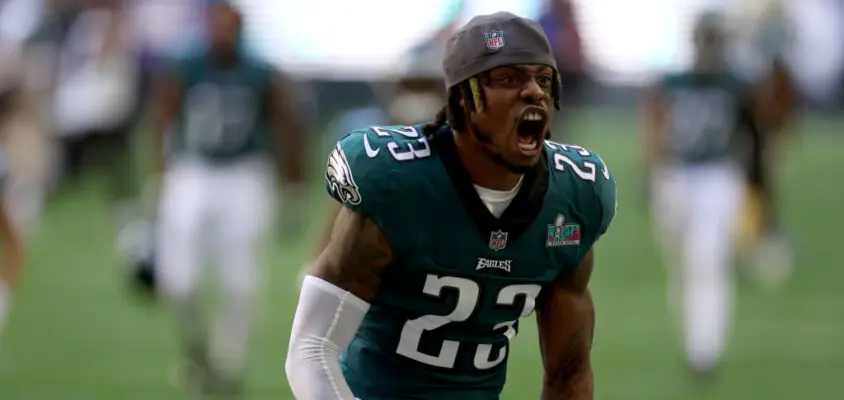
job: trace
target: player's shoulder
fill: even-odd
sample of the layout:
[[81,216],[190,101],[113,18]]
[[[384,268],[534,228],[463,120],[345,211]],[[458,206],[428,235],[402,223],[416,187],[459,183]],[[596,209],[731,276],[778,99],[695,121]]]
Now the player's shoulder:
[[174,77],[183,78],[188,75],[193,71],[199,69],[202,62],[202,59],[197,52],[187,51],[173,55],[165,59],[159,64],[158,64],[153,72],[156,76],[165,77]]
[[419,175],[417,167],[432,155],[431,148],[421,131],[421,126],[371,126],[366,128],[357,129],[347,133],[340,138],[329,155],[326,167],[326,177],[330,194],[345,204],[357,205],[367,197],[381,196],[388,192],[395,193],[401,189],[395,182],[410,186]]
[[727,89],[733,92],[738,93],[744,93],[750,90],[753,85],[749,80],[742,76],[736,71],[732,70],[728,70],[724,72],[722,79],[722,85]]
[[657,80],[657,85],[667,88],[671,88],[675,87],[682,86],[688,83],[691,79],[690,75],[686,72],[672,72],[666,73],[660,76]]
[[262,58],[255,55],[249,54],[242,54],[242,63],[245,68],[254,73],[269,76],[275,75],[277,70],[274,66]]
[[600,184],[607,181],[614,182],[608,166],[598,154],[590,150],[580,146],[571,144],[566,144],[550,141],[545,141],[545,147],[551,173],[558,177],[566,179],[572,179],[590,184]]
[[421,125],[409,126],[396,125],[392,126],[370,126],[365,128],[353,130],[345,135],[338,141],[338,145],[347,155],[352,154],[357,161],[384,167],[390,171],[398,171],[406,168],[410,168],[421,161],[428,159],[432,154],[430,145],[422,132]]
[[559,197],[552,200],[554,202],[563,198],[582,214],[592,216],[599,223],[597,231],[599,236],[604,233],[613,219],[617,208],[617,190],[614,176],[606,162],[595,152],[580,146],[546,141],[545,144],[551,176],[550,180],[552,195]]
[[196,48],[190,49],[174,55],[168,60],[171,64],[180,66],[182,68],[200,68],[205,66],[207,62],[206,53],[199,49]]

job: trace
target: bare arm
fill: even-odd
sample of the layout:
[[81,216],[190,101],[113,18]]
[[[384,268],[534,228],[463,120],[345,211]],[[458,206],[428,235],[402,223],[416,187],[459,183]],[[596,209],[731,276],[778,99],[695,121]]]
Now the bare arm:
[[291,388],[296,398],[311,400],[353,400],[354,396],[339,367],[339,356],[353,339],[369,308],[369,303],[375,296],[380,286],[383,272],[392,262],[392,251],[381,231],[372,220],[343,206],[338,214],[331,233],[328,245],[314,263],[310,272],[303,282],[292,330],[285,368]]
[[269,112],[275,134],[276,149],[278,157],[280,174],[283,180],[288,183],[301,184],[305,179],[305,153],[307,153],[307,142],[306,126],[298,111],[294,99],[295,93],[292,82],[280,73],[275,73],[272,77],[268,103],[270,108]]
[[315,248],[312,250],[314,259],[318,258],[321,253],[325,250],[330,242],[335,222],[339,214],[343,208],[341,204],[335,201],[332,201],[328,213],[328,217],[319,233],[319,235],[315,241]]
[[593,268],[593,251],[591,249],[578,268],[554,284],[549,295],[539,309],[537,313],[540,347],[545,372],[542,399],[546,400],[563,399],[570,400],[593,399],[593,376],[590,359],[595,320],[594,306],[588,286]]
[[644,102],[644,109],[645,125],[643,133],[643,143],[644,147],[643,152],[645,168],[650,171],[662,157],[668,134],[668,111],[667,102],[664,92],[657,88],[649,90]]
[[393,255],[389,244],[381,231],[372,220],[343,206],[337,215],[326,247],[314,263],[309,274],[321,279],[353,294],[364,301],[370,302],[379,289],[383,272],[392,261]]
[[0,267],[0,283],[13,286],[17,283],[21,270],[23,247],[19,233],[15,227],[5,208],[0,203],[0,234],[4,248],[3,261]]
[[182,89],[179,80],[174,76],[169,75],[157,77],[153,84],[151,102],[149,106],[151,114],[153,157],[153,172],[158,175],[164,172],[166,161],[166,155],[164,146],[167,130],[175,120],[181,108],[181,93]]

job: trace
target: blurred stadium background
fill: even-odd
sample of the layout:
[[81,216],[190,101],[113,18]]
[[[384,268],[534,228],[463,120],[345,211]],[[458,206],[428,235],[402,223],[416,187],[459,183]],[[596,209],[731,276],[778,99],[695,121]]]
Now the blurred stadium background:
[[[295,275],[313,249],[308,240],[321,228],[327,203],[320,177],[325,151],[343,130],[389,121],[396,78],[440,64],[436,51],[417,45],[438,42],[453,28],[475,14],[504,10],[541,20],[547,29],[565,33],[553,39],[572,76],[583,84],[567,98],[568,107],[557,119],[556,137],[593,148],[613,167],[619,184],[619,212],[611,233],[601,242],[593,286],[598,318],[594,355],[597,399],[842,399],[844,364],[844,291],[844,266],[842,202],[844,195],[844,120],[840,116],[844,78],[844,3],[832,0],[796,0],[780,2],[789,23],[764,18],[775,1],[709,0],[574,1],[571,14],[549,6],[547,0],[431,0],[412,2],[377,0],[240,0],[246,19],[244,45],[291,74],[299,82],[297,98],[312,127],[313,201],[307,210],[284,211],[307,215],[307,232],[280,232],[272,247],[249,381],[249,399],[291,399],[283,366],[296,298]],[[4,108],[0,125],[13,174],[37,174],[50,182],[42,218],[29,200],[16,210],[29,231],[26,270],[0,344],[0,400],[179,399],[167,376],[176,356],[175,332],[162,310],[131,296],[116,249],[105,191],[107,166],[98,149],[88,151],[82,175],[72,179],[62,173],[67,165],[59,157],[63,135],[101,128],[108,116],[131,125],[139,152],[148,151],[144,144],[143,110],[148,76],[163,61],[203,44],[203,9],[210,0],[147,0],[113,1],[111,12],[126,18],[117,24],[101,24],[88,12],[110,1],[0,0],[0,88],[23,87],[28,106]],[[795,243],[797,267],[792,279],[774,291],[740,280],[737,319],[724,370],[712,386],[700,387],[684,370],[678,340],[666,310],[665,279],[652,238],[639,155],[637,102],[643,87],[658,74],[683,68],[689,63],[688,26],[696,12],[713,7],[728,11],[742,41],[753,42],[766,22],[787,26],[791,38],[785,54],[804,99],[800,117],[790,129],[793,134],[782,151],[782,211]],[[513,347],[504,399],[538,398],[542,374],[533,322],[527,320]],[[87,57],[113,61],[98,80],[76,73]],[[750,75],[759,64],[758,52],[738,49],[735,62]],[[77,104],[101,113],[61,112],[66,91]],[[105,51],[90,51],[94,37],[120,38]],[[143,179],[143,155],[136,175]]]

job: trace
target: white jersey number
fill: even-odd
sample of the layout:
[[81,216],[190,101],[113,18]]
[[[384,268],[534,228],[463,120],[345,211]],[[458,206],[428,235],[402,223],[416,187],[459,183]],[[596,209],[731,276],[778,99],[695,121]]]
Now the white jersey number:
[[239,86],[221,86],[210,83],[201,83],[194,87],[188,92],[186,102],[186,146],[192,150],[215,150],[223,148],[236,148],[243,144],[250,127],[256,116],[256,104],[251,88]]
[[417,129],[412,126],[407,126],[403,127],[372,127],[371,129],[380,137],[390,138],[395,133],[410,139],[416,139],[417,145],[413,145],[412,142],[405,142],[405,148],[396,141],[391,141],[387,142],[387,148],[392,157],[398,161],[408,161],[417,159],[428,158],[431,154],[431,150],[426,138],[421,137]]
[[[579,146],[562,144],[549,141],[545,143],[552,149],[555,150],[553,157],[555,169],[561,172],[571,169],[580,179],[587,181],[596,182],[597,174],[597,166],[594,162],[582,160],[582,165],[577,165],[577,163],[565,154],[560,153],[560,151],[567,152],[573,150],[579,155],[583,157],[588,157],[594,155],[587,150]],[[601,172],[605,179],[610,179],[609,171],[605,163],[601,161],[602,167]]]
[[[481,290],[479,284],[469,279],[445,276],[441,277],[428,274],[422,293],[439,298],[445,288],[457,289],[457,301],[454,310],[447,315],[425,315],[406,322],[401,332],[397,353],[424,364],[444,368],[454,368],[458,351],[461,343],[457,341],[445,340],[437,355],[424,354],[418,350],[422,335],[427,331],[438,329],[450,323],[466,322],[478,306]],[[535,307],[535,301],[541,290],[541,286],[534,284],[520,284],[504,287],[497,296],[496,305],[505,306],[514,306],[517,298],[524,295],[524,304],[519,318],[523,318],[531,314]],[[481,370],[490,369],[500,364],[506,358],[507,346],[502,347],[494,359],[490,360],[492,349],[492,344],[479,344],[474,355],[474,367]],[[494,330],[506,328],[502,335],[510,342],[517,334],[514,326],[517,320],[501,322],[494,326]]]

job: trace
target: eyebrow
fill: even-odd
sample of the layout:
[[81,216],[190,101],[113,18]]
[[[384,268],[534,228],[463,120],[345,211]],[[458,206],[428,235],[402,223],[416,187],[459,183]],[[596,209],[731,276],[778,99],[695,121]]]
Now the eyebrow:
[[518,71],[526,73],[548,73],[552,72],[552,68],[547,66],[529,65],[509,65],[507,66],[503,66],[502,69],[509,69]]

